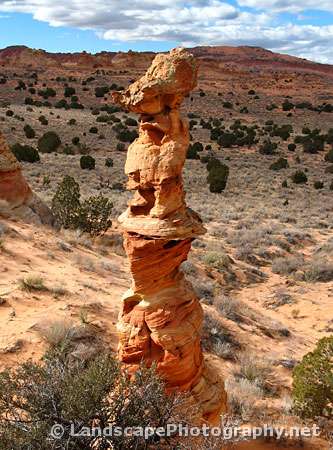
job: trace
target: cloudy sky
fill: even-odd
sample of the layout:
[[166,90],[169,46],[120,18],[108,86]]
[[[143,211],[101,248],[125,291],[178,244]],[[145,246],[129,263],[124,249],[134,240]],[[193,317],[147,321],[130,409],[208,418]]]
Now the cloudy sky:
[[247,45],[264,47],[275,51],[294,55],[325,63],[333,63],[333,0],[159,0],[0,0],[0,48],[16,44],[22,44],[51,51],[77,51],[86,50],[94,53],[103,50],[165,50],[178,45],[188,46],[203,45]]

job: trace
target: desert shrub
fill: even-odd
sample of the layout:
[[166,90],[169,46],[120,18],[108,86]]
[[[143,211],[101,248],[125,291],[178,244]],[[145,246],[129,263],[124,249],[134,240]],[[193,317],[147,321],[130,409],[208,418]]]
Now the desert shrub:
[[9,117],[13,117],[14,116],[14,112],[11,110],[7,110],[6,112],[6,116]]
[[125,125],[128,126],[137,126],[138,124],[136,120],[130,117],[128,117],[125,121]]
[[292,175],[292,179],[293,183],[298,184],[302,184],[307,183],[308,179],[306,175],[303,171],[299,170]]
[[270,165],[270,170],[278,171],[284,169],[288,168],[289,167],[287,159],[281,157],[275,162]]
[[76,136],[72,138],[72,144],[77,146],[78,144],[79,146],[80,140],[81,139],[77,136]]
[[117,139],[122,142],[128,142],[130,143],[134,141],[138,136],[138,134],[136,130],[123,129],[117,133]]
[[329,188],[332,192],[333,190],[333,180],[330,185],[330,188]]
[[303,258],[290,256],[291,257],[279,257],[273,260],[272,267],[273,274],[274,273],[276,273],[282,275],[288,275],[294,273],[304,265],[304,263]]
[[65,176],[61,183],[60,183],[52,201],[52,210],[56,220],[59,224],[65,228],[78,228],[79,222],[80,196],[80,189],[79,184],[75,182],[73,178],[69,176]]
[[236,144],[237,140],[237,138],[236,134],[232,133],[224,133],[219,137],[217,141],[220,146],[224,148],[229,148]]
[[325,173],[329,174],[333,174],[333,165],[331,165],[327,167],[326,166]]
[[95,160],[92,156],[88,155],[82,155],[80,159],[80,165],[81,169],[84,169],[91,170],[95,169],[95,164],[96,164]]
[[332,163],[333,163],[333,147],[326,153],[325,157],[325,161]]
[[107,123],[111,121],[112,120],[111,116],[107,115],[99,115],[96,120],[96,122],[103,123]]
[[319,190],[324,188],[324,183],[321,181],[318,180],[314,182],[314,188],[318,190]]
[[200,142],[196,142],[192,144],[192,147],[198,152],[200,152],[204,150],[203,144]]
[[288,150],[293,152],[295,151],[297,146],[295,145],[297,144],[291,143],[289,144],[288,145]]
[[285,100],[283,104],[282,103],[282,107],[283,111],[290,111],[294,108],[294,104],[289,101],[290,100]]
[[54,152],[58,149],[61,144],[61,140],[57,133],[53,132],[54,131],[49,131],[44,134],[38,141],[38,150],[42,153],[50,153]]
[[46,126],[48,125],[48,121],[44,115],[41,115],[38,120],[39,120],[39,121],[42,125]]
[[72,148],[74,147],[66,144],[63,149],[63,154],[68,155],[75,155],[75,153],[76,153],[74,148]]
[[59,225],[71,229],[80,229],[91,234],[92,236],[96,236],[105,233],[112,224],[110,217],[113,205],[109,200],[101,195],[94,197],[90,197],[81,203],[80,198],[80,187],[71,176],[65,176],[59,185],[52,202],[52,210]]
[[287,180],[284,180],[282,183],[282,187],[284,188],[288,188],[288,184]]
[[314,418],[318,416],[325,416],[332,417],[333,409],[333,336],[321,339],[318,343],[314,351],[304,356],[300,364],[295,367],[293,374],[293,387],[292,394],[294,409],[295,413],[303,418]]
[[89,133],[93,134],[97,134],[98,132],[98,128],[93,126],[93,128],[92,126],[89,130]]
[[304,276],[305,281],[312,282],[329,282],[333,281],[333,263],[326,258],[320,257],[316,257],[311,260],[308,264],[305,269]]
[[304,141],[303,144],[303,151],[306,153],[315,154],[319,152],[324,150],[324,140],[320,137],[316,137]]
[[110,216],[111,212],[113,208],[113,203],[106,198],[101,195],[97,196],[94,196],[87,199],[81,204],[79,215],[79,227],[86,232],[87,232],[92,236],[97,236],[103,234],[111,227],[112,223]]
[[187,156],[186,154],[187,159],[190,159],[195,160],[200,159],[200,157],[196,149],[196,148],[191,145],[189,145],[187,152]]
[[44,99],[48,99],[50,97],[54,97],[56,96],[56,92],[53,88],[49,88],[47,87],[46,89],[38,91],[38,95],[44,98]]
[[[129,382],[127,373],[122,370],[119,363],[108,353],[102,353],[85,361],[73,360],[58,348],[47,353],[41,362],[27,362],[14,369],[3,370],[0,374],[0,427],[1,449],[6,450],[15,449],[19,450],[30,449],[48,450],[52,448],[60,450],[91,449],[101,450],[109,448],[128,450],[133,449],[158,448],[160,438],[156,433],[147,440],[138,433],[111,433],[104,437],[82,435],[76,437],[71,431],[71,423],[75,430],[88,429],[98,426],[102,428],[109,426],[115,429],[142,427],[156,428],[179,422],[177,406],[181,404],[179,397],[166,395],[164,384],[157,375],[154,367],[147,369],[141,366]],[[55,424],[63,426],[63,435],[58,438],[51,436],[50,431]],[[171,447],[178,448],[177,441]]]
[[60,100],[54,104],[54,107],[58,109],[62,108],[67,109],[69,109],[69,106],[66,100],[64,99],[62,99]]
[[68,121],[68,125],[72,126],[76,125],[77,122],[76,119],[73,118]]
[[109,87],[105,86],[101,86],[103,87],[96,87],[95,90],[95,95],[97,98],[101,98],[108,94],[110,90]]
[[106,158],[105,165],[107,167],[113,167],[114,165],[113,159],[111,158]]
[[125,144],[122,142],[118,142],[116,146],[116,150],[119,151],[125,151]]
[[64,90],[64,95],[65,97],[69,97],[73,96],[76,92],[75,88],[74,87],[66,86]]
[[225,253],[221,252],[217,252],[211,251],[213,252],[208,252],[204,254],[202,258],[204,263],[210,267],[217,269],[218,271],[222,271],[229,267],[230,265],[231,260],[229,256]]
[[24,127],[24,131],[25,135],[28,139],[32,139],[35,138],[36,134],[34,130],[30,125],[26,124]]
[[[218,158],[212,157],[206,157],[209,159],[206,162],[206,167],[209,172],[211,169],[222,165],[222,163]],[[203,162],[205,162],[204,160]]]
[[11,148],[12,153],[13,153],[18,161],[20,161],[32,163],[40,161],[40,157],[38,151],[34,148],[30,146],[17,143],[18,144],[14,144]]
[[207,176],[207,181],[209,185],[210,192],[215,193],[221,193],[226,187],[229,175],[229,168],[228,166],[221,163],[221,164],[215,167],[212,167],[209,171],[208,178]]
[[266,155],[274,155],[277,148],[277,144],[272,142],[269,140],[267,140],[260,146],[259,151],[261,154]]

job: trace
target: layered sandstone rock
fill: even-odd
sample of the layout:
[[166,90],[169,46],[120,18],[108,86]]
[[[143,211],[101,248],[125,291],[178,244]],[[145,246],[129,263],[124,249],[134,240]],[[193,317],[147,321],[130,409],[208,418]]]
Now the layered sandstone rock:
[[150,364],[154,362],[166,382],[168,390],[189,391],[198,403],[202,418],[213,421],[226,407],[226,398],[222,381],[204,361],[200,343],[203,314],[201,306],[192,287],[185,279],[179,265],[187,259],[193,238],[206,232],[199,216],[186,206],[183,188],[182,172],[189,143],[189,130],[186,121],[182,119],[179,109],[184,98],[196,85],[198,68],[194,57],[183,49],[176,49],[165,55],[158,55],[145,75],[133,84],[123,93],[113,93],[114,101],[130,111],[140,114],[139,138],[129,147],[125,171],[128,176],[128,188],[135,192],[127,210],[119,219],[124,232],[125,247],[129,260],[133,282],[132,287],[124,296],[118,327],[120,337],[119,352],[120,359],[127,364],[130,371],[135,371],[142,361]]
[[0,204],[2,213],[8,215],[18,217],[31,222],[39,222],[51,225],[53,222],[53,218],[49,209],[31,190],[22,173],[20,165],[10,150],[1,131],[0,133]]

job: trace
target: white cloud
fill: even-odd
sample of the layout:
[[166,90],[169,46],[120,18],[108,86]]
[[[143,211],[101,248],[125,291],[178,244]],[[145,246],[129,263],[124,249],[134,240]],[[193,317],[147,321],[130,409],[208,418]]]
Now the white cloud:
[[[314,7],[314,2],[310,0],[238,0],[238,5],[262,8],[262,11],[246,12],[222,0],[62,0],[0,0],[0,12],[23,12],[32,14],[35,19],[46,22],[53,26],[67,26],[82,29],[94,30],[100,38],[115,41],[172,41],[184,46],[201,45],[254,45],[323,62],[333,62],[333,26],[319,26],[284,24],[275,21],[277,11],[287,10],[299,11],[307,7]],[[333,0],[318,0],[315,6],[333,10]]]
[[259,9],[266,9],[270,11],[281,12],[299,12],[304,11],[308,9],[317,10],[329,11],[333,11],[333,4],[332,0],[268,0],[238,0],[238,5]]

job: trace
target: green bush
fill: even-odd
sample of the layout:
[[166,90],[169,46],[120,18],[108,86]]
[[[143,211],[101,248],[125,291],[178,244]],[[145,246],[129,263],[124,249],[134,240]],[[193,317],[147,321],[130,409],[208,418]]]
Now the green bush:
[[83,155],[80,159],[80,165],[81,169],[86,169],[91,170],[95,169],[95,160],[92,156],[88,155]]
[[82,204],[80,201],[80,187],[73,178],[69,176],[65,176],[61,183],[60,183],[52,201],[52,210],[58,224],[67,229],[80,229],[85,232],[87,232],[94,236],[105,233],[112,224],[110,217],[113,205],[109,200],[101,195],[94,197],[87,198]]
[[212,167],[209,171],[209,175],[208,173],[207,181],[209,185],[210,192],[215,193],[221,193],[226,187],[229,175],[229,167],[221,163],[219,163],[221,164],[214,167]]
[[54,197],[52,201],[52,210],[56,220],[59,224],[65,228],[78,228],[79,220],[80,198],[80,189],[79,184],[75,182],[73,178],[69,176],[65,176],[61,183],[59,185]]
[[327,153],[325,156],[325,161],[332,163],[333,163],[333,146]]
[[101,86],[103,87],[96,87],[95,90],[95,95],[97,98],[101,98],[108,94],[110,90],[109,87],[105,86]]
[[39,121],[42,125],[46,126],[48,125],[48,121],[44,115],[41,115],[38,120],[39,120]]
[[303,171],[299,170],[292,175],[292,179],[293,183],[298,184],[302,184],[307,183],[308,179],[306,175]]
[[128,126],[137,126],[138,124],[136,120],[132,118],[128,117],[125,121],[125,125]]
[[273,155],[277,152],[274,151],[277,149],[277,144],[275,143],[273,143],[269,140],[267,140],[260,146],[259,151],[261,154],[266,155]]
[[30,146],[17,143],[18,144],[14,144],[11,148],[12,153],[13,153],[18,161],[28,162],[31,163],[38,162],[40,161],[40,157],[38,151],[34,148]]
[[128,142],[130,143],[134,141],[138,136],[138,134],[136,130],[132,130],[132,131],[128,129],[124,129],[117,133],[117,139],[122,142]]
[[323,189],[324,187],[324,183],[321,181],[315,181],[314,184],[314,188],[318,190]]
[[290,100],[285,100],[283,104],[282,103],[282,107],[283,111],[290,111],[294,108],[294,104],[289,101]]
[[288,184],[287,180],[284,180],[282,183],[282,187],[284,188],[288,188]]
[[68,86],[66,88],[65,86],[64,95],[65,97],[69,97],[73,96],[76,92],[75,88]]
[[114,165],[113,159],[111,158],[107,158],[105,162],[105,166],[108,167],[113,167]]
[[27,125],[24,126],[24,131],[25,135],[28,139],[32,139],[35,138],[36,134],[34,130],[31,126],[27,124]]
[[[179,423],[175,410],[181,405],[176,396],[166,394],[165,386],[156,373],[155,367],[148,369],[141,365],[130,380],[118,361],[106,351],[95,352],[90,359],[73,358],[58,346],[54,349],[50,350],[40,362],[27,362],[14,369],[8,369],[0,372],[0,437],[2,450],[26,450],[30,449],[41,450],[73,450],[138,449],[159,448],[160,437],[156,434],[146,439],[138,433],[123,433],[111,432],[102,437],[89,433],[78,433],[79,430],[108,427],[113,430],[136,429],[156,429],[160,426],[167,430],[168,424]],[[61,425],[63,434],[56,437],[51,434],[54,425]],[[168,439],[171,448],[180,448],[178,437]],[[84,329],[83,333],[89,336],[90,329]],[[75,332],[75,328],[67,330],[69,334]],[[72,426],[77,433],[72,433]]]
[[187,159],[190,159],[195,160],[200,159],[200,157],[196,149],[191,145],[190,145],[187,151],[187,156],[186,154]]
[[333,336],[321,339],[318,343],[314,351],[304,356],[300,364],[295,367],[293,374],[293,386],[292,395],[295,413],[303,418],[314,418],[320,416],[332,417],[333,409]]
[[51,153],[57,151],[57,150],[61,144],[61,140],[58,135],[58,134],[52,131],[49,131],[44,134],[38,141],[38,150],[42,153]]
[[281,157],[276,161],[270,165],[270,170],[279,171],[283,169],[285,169],[289,167],[288,160],[284,158]]
[[92,236],[97,236],[103,234],[111,227],[112,223],[110,216],[111,212],[113,208],[113,203],[106,198],[101,195],[92,197],[87,199],[81,204],[79,216],[79,226],[83,231],[87,232]]
[[213,157],[208,157],[208,158],[207,162],[206,167],[208,171],[208,173],[211,169],[222,165],[221,161],[217,158]]
[[125,151],[125,144],[122,142],[118,142],[116,146],[116,150],[119,151]]

